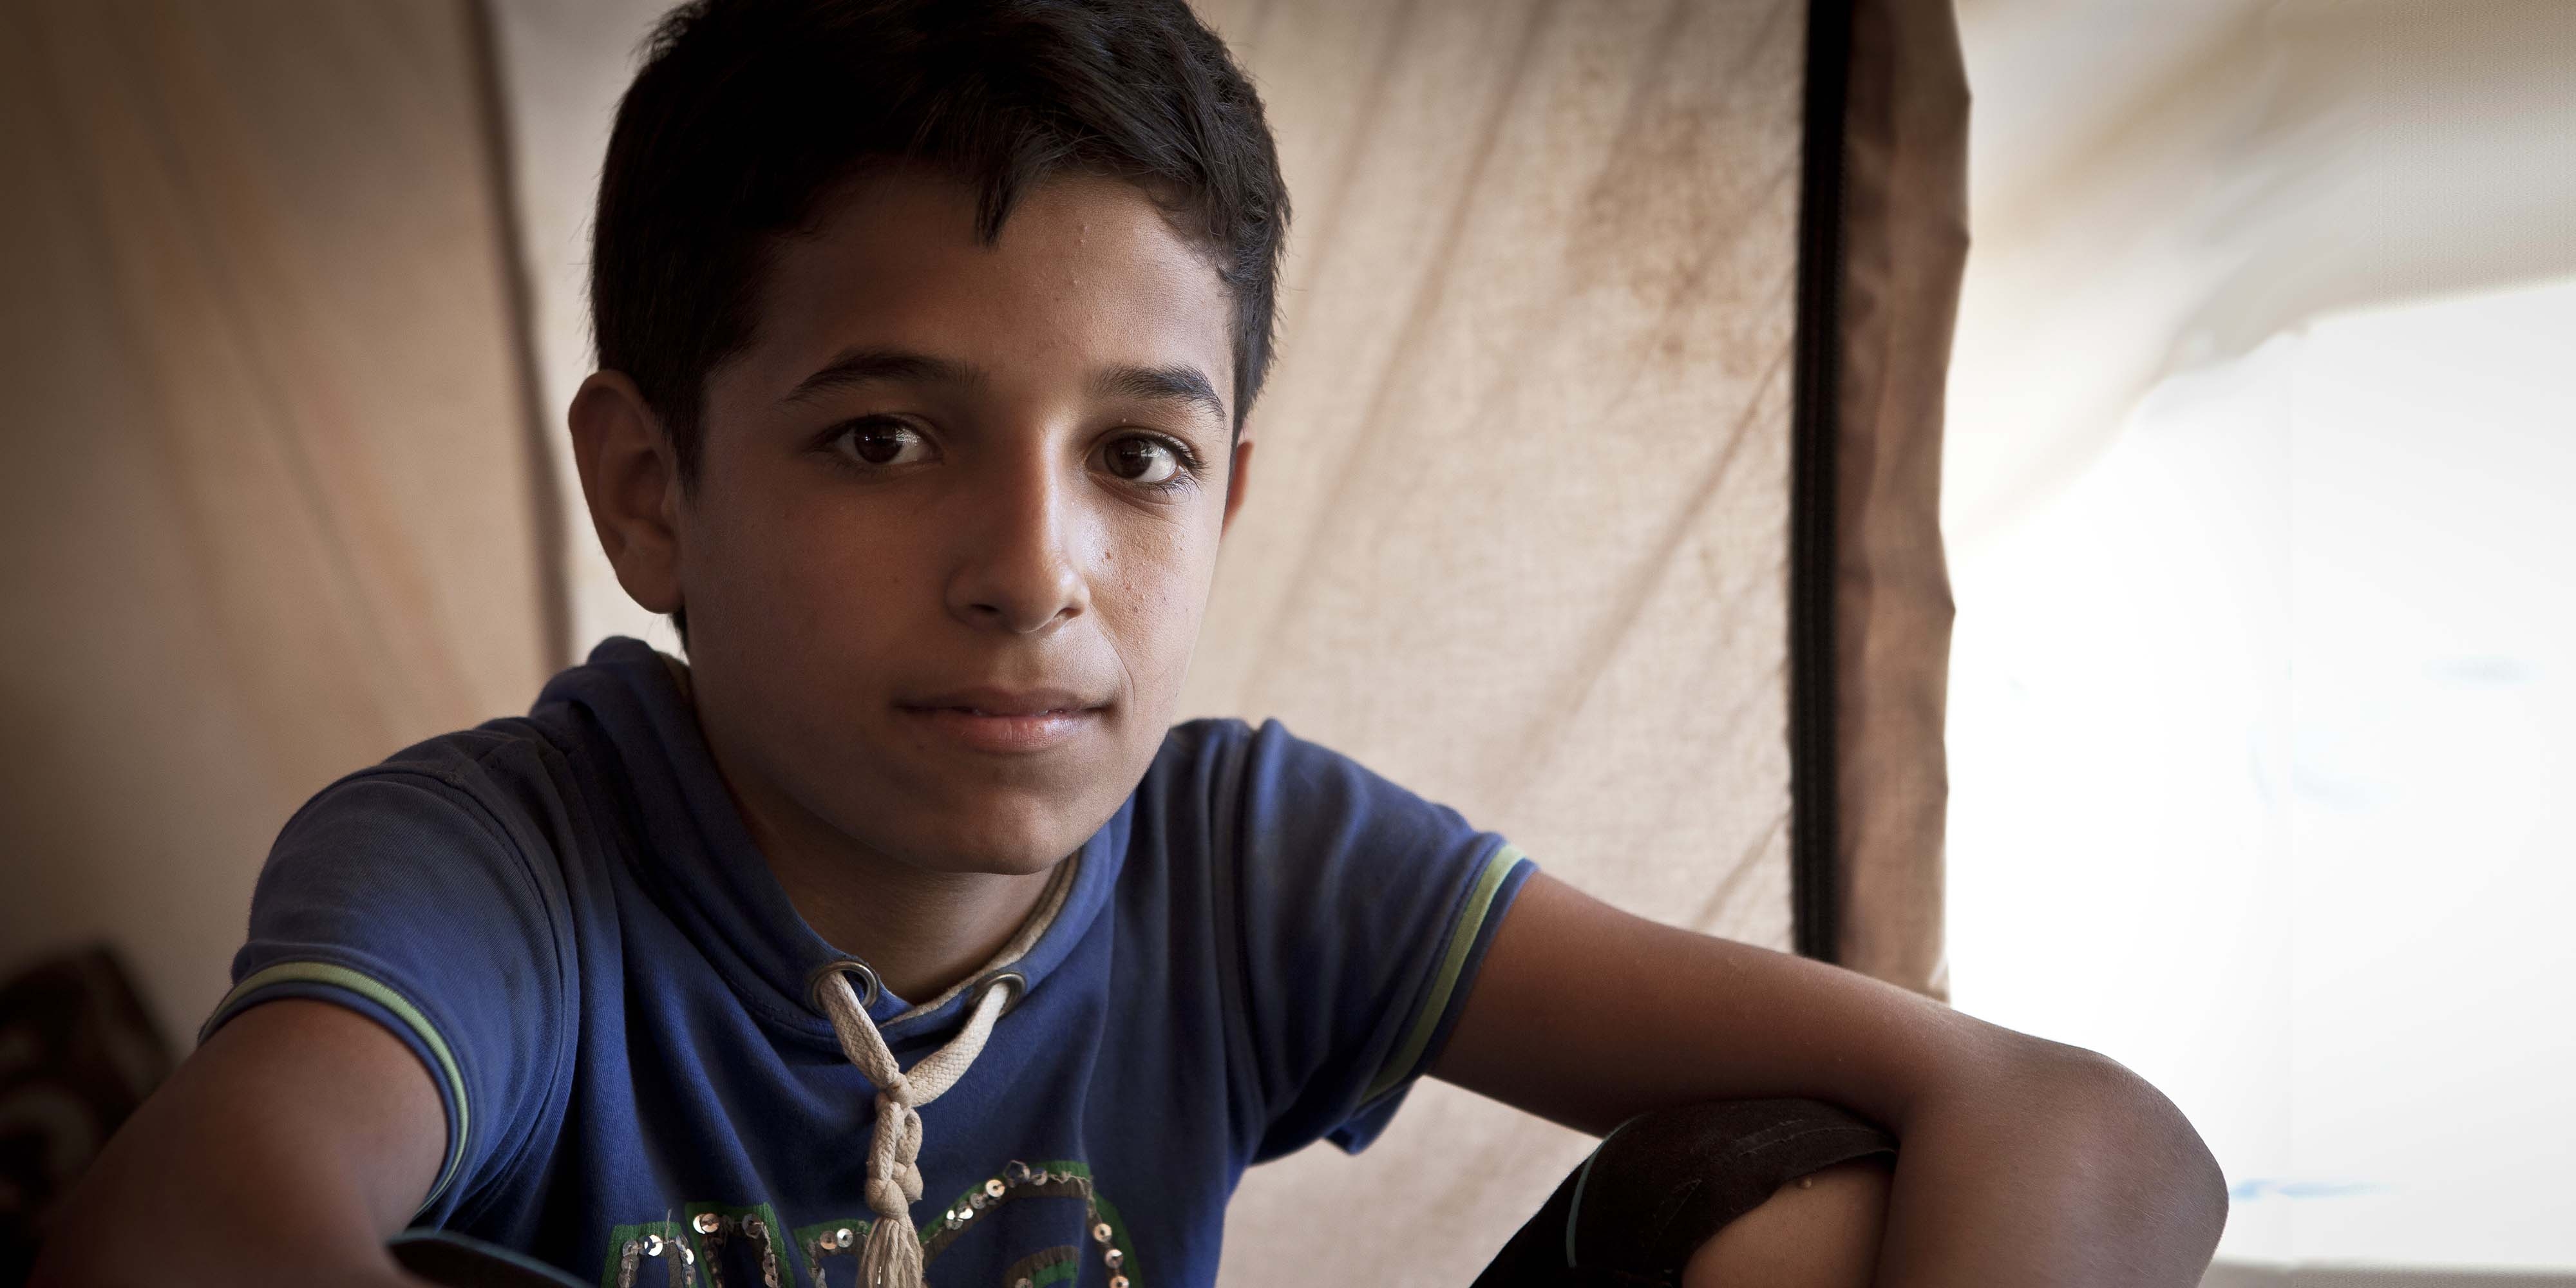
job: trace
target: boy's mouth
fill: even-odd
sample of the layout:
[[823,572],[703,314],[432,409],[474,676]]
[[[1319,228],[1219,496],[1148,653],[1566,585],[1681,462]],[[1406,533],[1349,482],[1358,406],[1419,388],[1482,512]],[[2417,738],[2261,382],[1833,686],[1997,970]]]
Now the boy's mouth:
[[1091,729],[1106,707],[1062,690],[1007,691],[996,689],[972,689],[899,704],[898,710],[972,750],[996,754],[1024,754],[1053,749]]

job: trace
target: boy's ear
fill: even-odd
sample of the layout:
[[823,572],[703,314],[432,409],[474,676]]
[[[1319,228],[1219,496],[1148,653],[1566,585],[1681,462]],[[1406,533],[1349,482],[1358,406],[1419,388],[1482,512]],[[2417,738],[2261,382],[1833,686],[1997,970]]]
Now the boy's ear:
[[567,412],[578,470],[596,534],[623,587],[640,606],[653,613],[670,613],[680,608],[678,517],[681,483],[674,448],[633,381],[618,371],[599,371],[586,378]]
[[1221,525],[1221,536],[1228,531],[1247,494],[1249,479],[1249,469],[1255,444],[1247,437],[1239,437],[1232,447],[1223,517]]

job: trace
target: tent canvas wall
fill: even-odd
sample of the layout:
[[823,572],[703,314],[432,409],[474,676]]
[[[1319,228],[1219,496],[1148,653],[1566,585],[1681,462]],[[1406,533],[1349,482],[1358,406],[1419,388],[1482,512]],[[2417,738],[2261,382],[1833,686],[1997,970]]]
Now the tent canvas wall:
[[556,534],[517,340],[511,218],[498,186],[478,11],[452,0],[204,5],[146,0],[30,0],[0,13],[0,419],[8,456],[0,472],[0,725],[1,972],[61,946],[106,939],[125,957],[162,1029],[178,1048],[224,991],[260,862],[286,815],[333,779],[424,737],[525,707],[559,654]]

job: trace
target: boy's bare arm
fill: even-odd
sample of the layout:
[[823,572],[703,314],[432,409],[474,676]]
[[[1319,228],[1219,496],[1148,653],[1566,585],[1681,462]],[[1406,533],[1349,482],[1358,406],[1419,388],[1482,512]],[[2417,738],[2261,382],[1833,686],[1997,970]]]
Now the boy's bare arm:
[[1640,1112],[1706,1100],[1800,1096],[1836,1102],[1886,1125],[1901,1141],[1877,1281],[1913,1285],[2195,1285],[2223,1227],[2227,1200],[2218,1168],[2191,1127],[2165,1097],[2109,1059],[1988,1025],[1888,985],[1825,964],[1693,934],[1629,916],[1542,875],[1531,880],[1498,931],[1435,1074],[1566,1125],[1599,1133]]
[[425,1197],[444,1158],[445,1112],[427,1072],[403,1044],[368,1019],[329,1003],[289,998],[256,1006],[223,1026],[121,1129],[70,1197],[48,1234],[30,1288],[110,1288],[178,1283],[220,1288],[417,1284],[399,1273],[384,1244]]

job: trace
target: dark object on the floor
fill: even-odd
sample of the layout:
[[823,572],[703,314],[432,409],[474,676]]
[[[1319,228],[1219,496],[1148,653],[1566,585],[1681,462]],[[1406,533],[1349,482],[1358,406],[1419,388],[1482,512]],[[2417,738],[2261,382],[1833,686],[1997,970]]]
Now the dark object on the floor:
[[109,1136],[170,1070],[171,1057],[114,956],[102,947],[42,962],[0,987],[0,1285],[22,1284],[32,1270],[41,1219],[89,1165]]
[[1895,1153],[1896,1143],[1888,1133],[1843,1109],[1808,1099],[1718,1102],[1647,1114],[1624,1124],[1569,1176],[1477,1279],[1473,1288],[1633,1288],[1676,1284],[1691,1255],[1723,1226],[1764,1202],[1785,1183],[1842,1162]]
[[388,1245],[393,1257],[407,1272],[444,1288],[582,1288],[580,1281],[524,1255],[469,1237],[444,1231],[422,1230],[399,1235]]

